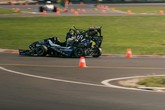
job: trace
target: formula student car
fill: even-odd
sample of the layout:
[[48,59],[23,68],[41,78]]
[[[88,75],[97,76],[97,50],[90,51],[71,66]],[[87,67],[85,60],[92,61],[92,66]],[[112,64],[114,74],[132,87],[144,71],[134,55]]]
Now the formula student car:
[[52,1],[46,1],[46,4],[42,6],[39,7],[39,12],[43,12],[45,9],[45,11],[49,11],[56,12],[57,11],[57,7],[50,2]]
[[60,42],[58,38],[59,37],[54,37],[45,39],[43,40],[37,41],[29,45],[29,50],[24,50],[20,49],[19,52],[20,55],[37,56],[49,56],[68,57],[75,57],[88,56],[97,57],[101,56],[102,53],[101,46],[103,38],[103,37],[101,34],[101,27],[91,27],[87,30],[83,30],[77,29],[74,27],[75,28],[70,28],[69,31],[66,35],[66,41],[64,42]]

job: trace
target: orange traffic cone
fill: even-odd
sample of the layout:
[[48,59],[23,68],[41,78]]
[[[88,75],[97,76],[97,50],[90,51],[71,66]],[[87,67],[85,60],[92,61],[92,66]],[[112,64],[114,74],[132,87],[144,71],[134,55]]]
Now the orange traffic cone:
[[21,7],[23,4],[21,1],[20,3],[19,3]]
[[60,11],[56,11],[56,16],[60,16],[60,14],[61,16]]
[[13,6],[14,6],[14,1],[12,0],[10,0],[10,5]]
[[82,13],[86,13],[86,9],[82,9],[81,11]]
[[84,2],[80,2],[80,5],[84,5]]
[[127,48],[126,58],[132,58],[132,53],[131,48]]
[[162,15],[165,13],[163,12],[165,11],[161,10],[158,12]]
[[20,12],[20,8],[16,8],[15,10],[16,12]]
[[107,6],[105,6],[105,10],[109,10],[109,7]]
[[26,2],[25,5],[28,6],[28,2]]
[[130,10],[127,11],[128,14],[132,14],[132,11]]
[[39,6],[38,2],[37,4],[36,2],[36,6]]
[[105,6],[103,5],[101,5],[101,7],[103,10]]
[[100,9],[101,7],[101,5],[97,5],[97,8]]
[[76,12],[75,11],[75,9],[71,8],[70,11],[72,13]]
[[106,10],[103,9],[102,12],[102,14],[106,14]]
[[82,56],[80,58],[79,67],[82,68],[87,67],[86,64],[85,58]]
[[79,16],[79,15],[78,11],[75,11],[74,14],[74,16]]
[[43,14],[47,14],[46,10],[43,10]]
[[68,11],[66,7],[65,9],[64,7],[63,12],[67,12]]

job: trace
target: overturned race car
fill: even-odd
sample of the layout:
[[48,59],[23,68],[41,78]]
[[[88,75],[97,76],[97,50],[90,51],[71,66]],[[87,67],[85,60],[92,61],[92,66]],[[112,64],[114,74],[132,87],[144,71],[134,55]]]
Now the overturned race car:
[[64,42],[60,42],[60,40],[56,37],[49,38],[38,41],[35,42],[29,45],[29,50],[27,50],[19,49],[19,53],[20,55],[35,56],[46,56],[65,57],[75,57],[88,56],[97,57],[101,56],[102,52],[101,45],[103,40],[103,36],[101,34],[101,27],[91,27],[87,30],[83,30],[72,27],[74,28],[70,28],[68,33],[66,35],[66,41]]

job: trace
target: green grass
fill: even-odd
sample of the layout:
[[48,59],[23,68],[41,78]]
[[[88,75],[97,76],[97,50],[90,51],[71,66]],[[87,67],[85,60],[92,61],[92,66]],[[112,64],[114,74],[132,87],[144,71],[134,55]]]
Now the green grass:
[[18,9],[14,8],[13,9],[1,8],[0,6],[0,14],[7,14],[20,13],[20,10],[17,8]]
[[165,77],[147,77],[149,78],[145,78],[139,81],[138,83],[139,85],[143,85],[149,87],[165,87]]
[[67,33],[70,27],[74,25],[78,28],[85,29],[89,28],[91,26],[102,26],[102,34],[104,37],[102,48],[103,48],[103,53],[118,54],[125,54],[127,48],[131,48],[133,54],[156,54],[165,55],[165,16],[110,16],[98,17],[94,16],[88,17],[87,16],[81,17],[71,17],[67,16],[63,17],[16,17],[4,18],[0,18],[0,48],[8,48],[12,49],[27,48],[30,43],[41,39],[56,36],[60,37],[61,41],[64,41],[66,33]]
[[161,10],[165,11],[165,7],[160,7],[162,6],[158,7],[118,7],[114,9],[126,12],[129,10],[130,10],[134,13],[138,13],[136,14],[141,13],[148,13],[149,14],[150,13],[159,14],[160,10]]

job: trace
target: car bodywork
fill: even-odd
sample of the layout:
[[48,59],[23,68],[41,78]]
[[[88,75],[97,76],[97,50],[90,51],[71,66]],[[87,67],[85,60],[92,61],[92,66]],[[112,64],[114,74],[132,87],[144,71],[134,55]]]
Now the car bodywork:
[[66,41],[61,43],[57,37],[48,38],[43,40],[37,41],[29,45],[29,50],[24,50],[20,49],[19,52],[20,55],[37,56],[49,56],[68,57],[73,57],[88,56],[97,57],[101,56],[102,53],[101,46],[103,38],[103,37],[101,34],[101,27],[91,27],[87,30],[83,30],[77,29],[74,27],[73,29],[72,27],[66,35]]

